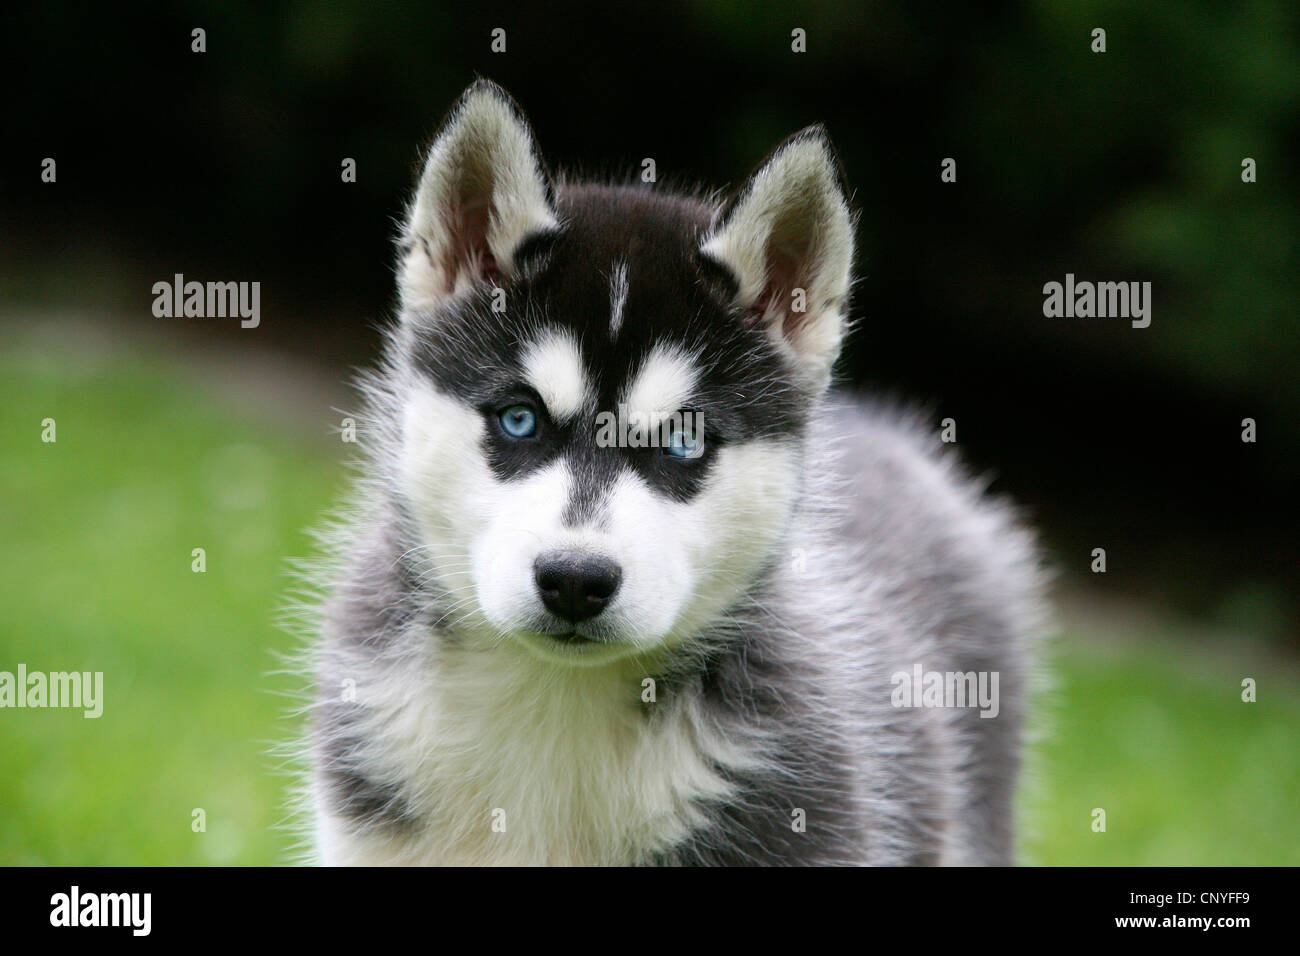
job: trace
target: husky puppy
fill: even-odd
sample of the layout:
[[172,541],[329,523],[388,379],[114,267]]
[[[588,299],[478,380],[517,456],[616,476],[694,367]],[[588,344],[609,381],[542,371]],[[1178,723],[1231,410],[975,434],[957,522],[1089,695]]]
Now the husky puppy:
[[521,112],[497,85],[479,80],[454,107],[429,151],[399,244],[400,317],[389,333],[385,362],[366,380],[365,473],[336,541],[316,650],[311,786],[318,858],[327,864],[1005,864],[1013,860],[1013,805],[1042,589],[1032,537],[943,454],[933,430],[902,414],[827,391],[845,330],[854,224],[825,131],[812,126],[781,144],[726,204],[652,187],[568,182],[549,175]]

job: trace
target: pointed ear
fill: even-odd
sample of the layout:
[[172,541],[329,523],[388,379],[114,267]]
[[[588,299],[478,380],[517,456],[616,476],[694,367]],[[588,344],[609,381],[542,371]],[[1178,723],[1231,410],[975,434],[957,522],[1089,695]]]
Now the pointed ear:
[[507,93],[491,81],[479,80],[468,88],[450,114],[431,147],[404,227],[399,265],[399,285],[404,310],[437,307],[481,281],[512,273],[514,254],[525,236],[558,227],[549,181],[526,120]]
[[737,280],[736,302],[769,330],[816,391],[826,386],[841,343],[851,277],[853,231],[851,215],[841,187],[837,163],[823,128],[815,125],[791,137],[771,154],[723,213],[702,244],[701,253],[724,265]]

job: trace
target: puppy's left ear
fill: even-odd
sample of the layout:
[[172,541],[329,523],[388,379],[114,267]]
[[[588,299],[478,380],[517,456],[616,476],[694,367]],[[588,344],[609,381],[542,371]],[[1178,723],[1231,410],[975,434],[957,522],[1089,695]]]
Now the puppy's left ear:
[[512,274],[515,252],[529,235],[556,229],[558,221],[551,198],[551,186],[527,121],[510,96],[497,84],[481,79],[470,85],[452,111],[430,149],[404,229],[399,270],[399,285],[404,309],[435,308],[465,293],[474,283]]
[[725,266],[737,281],[736,303],[762,322],[802,375],[807,386],[816,391],[826,388],[843,336],[853,252],[853,222],[841,185],[834,153],[823,128],[815,125],[794,135],[774,151],[737,196],[702,243],[701,252]]

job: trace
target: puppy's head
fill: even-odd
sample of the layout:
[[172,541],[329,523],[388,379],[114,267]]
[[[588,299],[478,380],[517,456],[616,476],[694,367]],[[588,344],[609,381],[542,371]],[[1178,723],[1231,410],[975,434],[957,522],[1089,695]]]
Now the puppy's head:
[[655,189],[561,184],[551,181],[520,111],[501,89],[481,80],[463,95],[431,147],[407,220],[399,265],[402,317],[396,340],[404,380],[396,486],[418,523],[425,576],[446,595],[448,617],[466,633],[518,641],[548,661],[592,665],[680,643],[723,615],[774,554],[798,494],[803,431],[810,408],[825,388],[840,344],[852,253],[852,225],[829,146],[820,129],[804,130],[778,148],[724,209]]

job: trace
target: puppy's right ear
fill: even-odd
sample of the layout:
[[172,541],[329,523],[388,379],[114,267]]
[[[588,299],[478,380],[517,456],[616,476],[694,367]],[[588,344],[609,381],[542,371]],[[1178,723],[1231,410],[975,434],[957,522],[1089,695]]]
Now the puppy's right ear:
[[549,181],[526,120],[508,94],[493,82],[479,79],[467,89],[443,126],[430,149],[402,235],[399,283],[403,310],[438,308],[482,280],[493,281],[512,272],[515,252],[524,238],[535,232],[553,230],[558,227]]
[[762,325],[803,375],[805,383],[818,392],[827,387],[843,336],[853,254],[853,223],[830,142],[822,126],[812,126],[790,138],[775,150],[722,214],[700,250],[730,271],[738,285],[736,303]]

